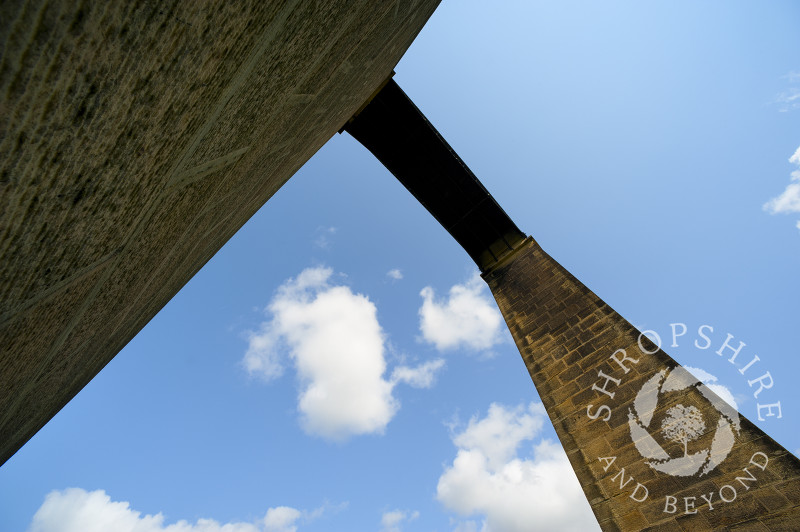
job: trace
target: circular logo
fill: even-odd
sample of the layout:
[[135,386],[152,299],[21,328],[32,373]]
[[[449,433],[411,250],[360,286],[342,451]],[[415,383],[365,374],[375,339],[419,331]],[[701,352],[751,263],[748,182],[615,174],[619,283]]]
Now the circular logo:
[[[740,428],[738,412],[715,394],[704,384],[681,366],[668,370],[662,370],[646,381],[638,393],[628,414],[631,437],[637,449],[653,469],[674,476],[701,476],[711,471],[727,457],[735,442],[734,430],[739,434]],[[659,423],[654,421],[659,401],[666,394],[672,392],[684,392],[691,388],[695,388],[712,408],[699,408],[678,403],[666,410]],[[710,430],[715,424],[716,428],[710,447],[689,452],[689,444]],[[684,451],[672,457],[652,435],[660,432],[663,440],[668,440],[678,444]],[[705,419],[710,412],[715,419]]]

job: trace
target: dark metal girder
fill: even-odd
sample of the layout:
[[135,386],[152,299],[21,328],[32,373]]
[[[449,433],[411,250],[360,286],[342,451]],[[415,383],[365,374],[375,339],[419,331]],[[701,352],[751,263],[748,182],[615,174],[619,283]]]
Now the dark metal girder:
[[520,245],[526,237],[497,203],[473,173],[396,83],[390,79],[365,107],[345,125],[344,129],[369,150],[414,196],[454,238],[484,272]]

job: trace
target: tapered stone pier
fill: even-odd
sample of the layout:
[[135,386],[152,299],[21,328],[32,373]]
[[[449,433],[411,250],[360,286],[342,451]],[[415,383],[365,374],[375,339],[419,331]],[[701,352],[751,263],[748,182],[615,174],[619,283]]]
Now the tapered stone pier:
[[[484,273],[533,381],[596,516],[604,530],[799,530],[800,524],[800,461],[709,390],[541,249],[533,239],[528,239],[513,255]],[[686,440],[687,454],[676,432]]]

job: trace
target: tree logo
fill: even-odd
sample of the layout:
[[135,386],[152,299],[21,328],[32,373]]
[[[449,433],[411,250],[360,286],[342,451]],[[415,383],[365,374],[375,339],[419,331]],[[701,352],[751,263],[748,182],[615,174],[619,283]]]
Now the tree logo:
[[[682,367],[678,366],[671,370],[662,370],[646,381],[638,393],[628,414],[631,437],[637,449],[652,469],[674,476],[701,476],[710,472],[727,457],[735,442],[734,430],[738,435],[740,428],[738,412],[715,394],[704,384]],[[691,405],[677,404],[667,409],[660,425],[660,430],[652,430],[659,425],[654,420],[657,415],[658,402],[664,396],[673,392],[680,392],[685,398],[693,387],[712,408],[703,408],[707,415],[712,412],[717,419],[711,420],[710,427],[717,426],[710,447],[690,450],[689,444],[704,435],[710,428],[700,408]],[[663,441],[679,443],[683,450],[683,455],[671,456],[656,439],[655,434]]]

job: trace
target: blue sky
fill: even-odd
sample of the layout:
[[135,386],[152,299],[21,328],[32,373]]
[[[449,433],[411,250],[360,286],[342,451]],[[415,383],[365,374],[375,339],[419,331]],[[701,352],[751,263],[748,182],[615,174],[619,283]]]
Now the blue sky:
[[[187,532],[226,530],[230,532],[352,530],[527,531],[532,518],[545,529],[585,529],[594,522],[518,354],[468,256],[370,154],[347,135],[337,135],[305,165],[86,388],[0,470],[0,530],[25,531],[121,530]],[[800,395],[791,376],[800,372],[797,340],[800,249],[800,4],[794,2],[602,2],[481,2],[445,0],[398,66],[395,78],[522,229],[630,322],[659,333],[668,352],[729,392],[743,414],[796,454],[800,448]],[[760,357],[751,374],[770,372],[775,384],[757,397],[738,367],[715,353],[728,334],[745,343],[740,361]],[[711,325],[712,350],[693,348],[699,326]],[[758,419],[757,405],[780,402],[782,415]],[[686,323],[687,333],[672,346],[670,323]]]

